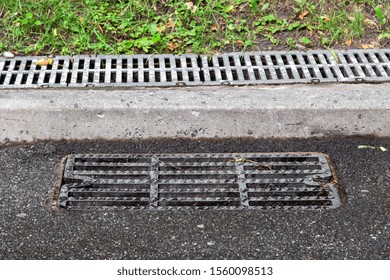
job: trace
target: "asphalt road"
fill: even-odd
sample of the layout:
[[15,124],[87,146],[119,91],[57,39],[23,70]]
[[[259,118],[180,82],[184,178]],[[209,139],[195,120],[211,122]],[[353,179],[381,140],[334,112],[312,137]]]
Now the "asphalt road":
[[[357,149],[358,145],[384,146],[390,149],[390,139],[364,138],[353,137],[304,140],[252,140],[248,139],[194,140],[159,140],[120,142],[49,142],[0,147],[0,259],[7,259],[390,259],[390,152],[367,149]],[[119,212],[79,212],[52,214],[45,211],[42,204],[52,186],[54,173],[61,158],[68,153],[111,153],[238,152],[289,152],[294,151],[321,152],[329,154],[337,171],[339,181],[346,193],[348,201],[343,207],[333,210],[311,211],[202,211],[176,212],[172,211],[138,212],[125,211]]]

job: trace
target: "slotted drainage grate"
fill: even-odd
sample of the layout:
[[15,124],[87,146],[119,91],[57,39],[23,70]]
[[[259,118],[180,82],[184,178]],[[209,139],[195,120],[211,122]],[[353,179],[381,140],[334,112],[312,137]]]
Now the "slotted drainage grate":
[[351,50],[345,51],[271,52],[231,53],[211,56],[183,55],[122,55],[76,56],[72,57],[60,56],[53,58],[53,64],[46,66],[36,66],[34,62],[45,57],[18,57],[11,59],[0,58],[0,88],[43,87],[80,87],[93,86],[97,87],[118,86],[132,87],[196,85],[219,85],[223,84],[236,85],[266,84],[307,83],[332,82],[390,82],[390,49],[382,50]]
[[160,210],[169,209],[314,209],[335,208],[341,206],[337,184],[326,155],[314,153],[275,153],[269,154],[256,153],[252,154],[172,154],[150,155],[71,155],[64,158],[60,178],[55,187],[50,205],[57,210],[132,209],[132,210],[153,209]]

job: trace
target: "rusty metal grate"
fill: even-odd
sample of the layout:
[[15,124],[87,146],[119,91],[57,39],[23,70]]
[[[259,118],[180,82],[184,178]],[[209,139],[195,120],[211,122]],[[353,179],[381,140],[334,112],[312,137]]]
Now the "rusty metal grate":
[[281,153],[275,154],[250,153],[246,154],[187,154],[133,155],[124,154],[102,155],[70,155],[63,159],[63,167],[60,178],[55,188],[51,203],[53,207],[62,210],[110,210],[129,209],[133,210],[198,209],[232,210],[237,209],[320,209],[337,208],[341,205],[336,180],[332,172],[326,155],[317,153]]
[[43,66],[36,66],[34,62],[45,57],[16,57],[12,59],[7,59],[0,57],[0,88],[72,87],[145,87],[219,85],[283,84],[296,83],[355,82],[390,82],[390,49],[379,50],[317,51],[300,52],[296,51],[274,51],[235,53],[229,53],[211,56],[190,54],[176,55],[167,54],[155,55],[131,55],[63,56],[53,57],[53,65]]

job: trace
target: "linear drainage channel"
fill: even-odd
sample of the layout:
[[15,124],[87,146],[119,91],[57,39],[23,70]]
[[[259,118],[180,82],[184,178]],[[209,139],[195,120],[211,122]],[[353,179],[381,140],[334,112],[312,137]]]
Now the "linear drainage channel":
[[38,66],[34,62],[47,57],[18,57],[11,59],[0,58],[0,88],[74,87],[167,87],[178,86],[225,85],[278,84],[301,83],[346,82],[350,83],[363,82],[390,82],[390,49],[380,49],[378,50],[316,51],[300,52],[296,51],[280,52],[264,52],[230,53],[210,56],[189,54],[183,55],[133,55],[63,56],[54,57],[52,65]]
[[87,154],[69,155],[62,160],[59,176],[47,205],[54,211],[81,210],[166,210],[177,209],[181,210],[198,209],[230,210],[283,209],[330,209],[339,207],[341,203],[337,182],[327,155],[320,153],[249,153],[247,154],[160,154],[156,155],[138,154]]

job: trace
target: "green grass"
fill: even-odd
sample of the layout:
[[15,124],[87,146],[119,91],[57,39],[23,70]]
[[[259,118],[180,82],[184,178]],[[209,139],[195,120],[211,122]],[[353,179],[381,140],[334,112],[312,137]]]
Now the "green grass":
[[279,49],[316,48],[360,47],[362,44],[386,47],[389,43],[390,33],[390,1],[359,0],[351,1],[321,0],[317,1],[305,0],[272,1],[250,0],[201,0],[183,1],[161,0],[138,1],[112,0],[0,0],[0,52],[8,50],[22,54],[64,54],[97,53],[125,54],[138,53],[214,53],[228,51]]

